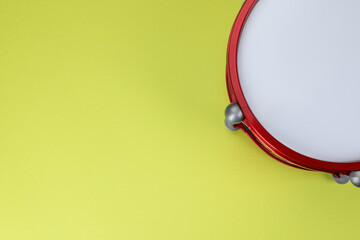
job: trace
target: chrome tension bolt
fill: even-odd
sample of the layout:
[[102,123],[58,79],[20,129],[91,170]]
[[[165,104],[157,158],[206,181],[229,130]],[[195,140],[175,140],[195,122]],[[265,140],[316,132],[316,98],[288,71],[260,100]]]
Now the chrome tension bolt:
[[236,131],[240,129],[237,128],[233,126],[240,123],[244,120],[244,116],[241,110],[241,109],[237,103],[232,103],[226,108],[225,113],[225,125],[228,129],[232,131]]

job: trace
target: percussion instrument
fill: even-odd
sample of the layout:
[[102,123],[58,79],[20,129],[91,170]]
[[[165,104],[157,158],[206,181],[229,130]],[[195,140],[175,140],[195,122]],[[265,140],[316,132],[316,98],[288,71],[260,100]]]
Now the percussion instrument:
[[226,81],[230,104],[225,111],[225,125],[231,130],[244,130],[254,142],[270,156],[287,165],[305,170],[320,171],[332,174],[335,181],[341,184],[351,181],[355,186],[360,187],[360,111],[360,46],[360,0],[311,0],[306,1],[284,0],[245,0],[230,33],[227,54]]

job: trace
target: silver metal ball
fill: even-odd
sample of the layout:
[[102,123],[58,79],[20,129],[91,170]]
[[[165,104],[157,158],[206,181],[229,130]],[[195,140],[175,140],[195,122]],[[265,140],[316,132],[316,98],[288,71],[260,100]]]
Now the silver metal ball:
[[354,186],[355,185],[356,187],[360,187],[360,171],[354,171],[350,173],[350,180]]
[[339,184],[344,184],[348,183],[350,179],[349,176],[343,174],[339,174],[340,177],[339,178],[334,175],[333,176],[334,181]]
[[244,116],[241,110],[241,109],[237,103],[232,103],[226,108],[225,113],[225,117],[227,121],[233,125],[241,123],[244,119]]
[[234,126],[234,125],[230,123],[226,118],[225,121],[225,125],[229,130],[233,131],[237,131],[240,129],[235,127]]

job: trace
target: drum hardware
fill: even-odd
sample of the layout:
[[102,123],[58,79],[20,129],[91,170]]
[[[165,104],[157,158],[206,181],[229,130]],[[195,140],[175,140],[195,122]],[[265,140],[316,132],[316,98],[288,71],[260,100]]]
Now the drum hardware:
[[244,120],[244,116],[241,110],[241,109],[237,103],[231,103],[225,110],[225,125],[229,130],[233,131],[237,131],[240,129],[236,127],[233,125],[239,124]]

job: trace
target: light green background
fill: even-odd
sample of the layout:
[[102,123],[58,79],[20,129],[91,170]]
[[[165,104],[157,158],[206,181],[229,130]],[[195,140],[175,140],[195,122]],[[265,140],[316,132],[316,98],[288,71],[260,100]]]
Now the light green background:
[[76,0],[57,1],[49,0],[0,0],[0,240],[94,240],[163,240],[294,239],[353,239],[359,236],[358,223],[360,191],[351,185],[341,186],[334,183],[329,175],[297,170],[278,163],[259,150],[244,133],[226,131],[223,122],[223,111],[228,102],[225,84],[226,45],[231,26],[242,2],[238,0],[221,1],[109,0],[86,1]]

